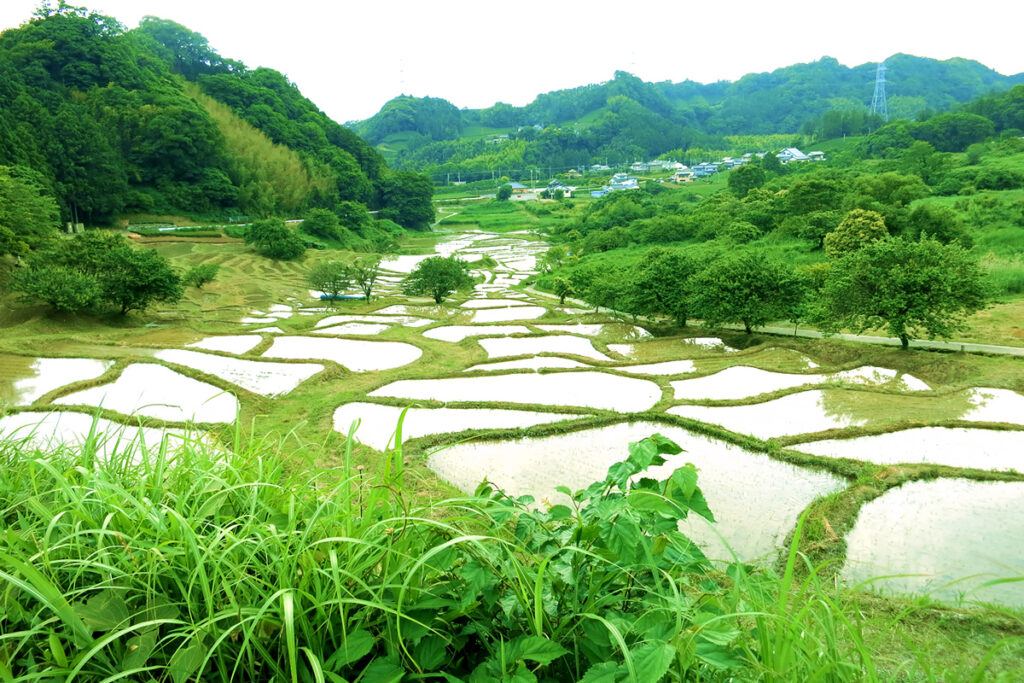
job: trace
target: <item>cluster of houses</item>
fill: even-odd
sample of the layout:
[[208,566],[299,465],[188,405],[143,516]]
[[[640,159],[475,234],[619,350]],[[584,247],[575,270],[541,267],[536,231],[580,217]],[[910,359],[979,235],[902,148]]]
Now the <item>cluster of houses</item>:
[[[690,182],[696,179],[713,175],[719,171],[731,169],[748,163],[755,157],[764,158],[767,153],[746,153],[740,158],[725,157],[719,161],[701,163],[689,168],[684,166],[675,170],[672,180],[676,182]],[[782,164],[806,161],[819,162],[827,159],[822,151],[815,151],[805,154],[796,148],[792,147],[781,150],[775,155]]]
[[[711,176],[723,170],[728,170],[751,162],[754,157],[764,158],[767,153],[746,153],[741,158],[725,157],[718,161],[701,163],[690,167],[675,161],[659,160],[644,162],[636,162],[630,165],[630,171],[636,173],[646,173],[664,171],[672,172],[671,182],[691,182],[699,178]],[[598,198],[615,191],[639,189],[638,177],[619,172],[613,175],[610,181],[599,190],[590,191],[591,197]],[[782,150],[775,155],[782,164],[807,161],[814,162],[824,161],[826,157],[822,151],[815,151],[805,154],[795,147],[789,147]],[[513,199],[537,199],[536,191],[518,182],[512,182]],[[560,190],[565,197],[570,197],[578,188],[564,185],[560,180],[551,180],[546,189],[551,197]],[[596,164],[586,169],[591,172],[602,172],[612,170],[608,165]],[[578,177],[579,173],[572,169],[570,177]]]

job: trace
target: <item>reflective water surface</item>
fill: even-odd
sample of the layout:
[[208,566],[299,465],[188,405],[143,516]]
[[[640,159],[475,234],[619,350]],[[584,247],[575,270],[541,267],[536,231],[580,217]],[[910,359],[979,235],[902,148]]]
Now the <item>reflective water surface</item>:
[[605,477],[608,467],[628,456],[626,444],[660,432],[685,449],[679,456],[668,456],[667,464],[648,470],[644,476],[666,479],[675,468],[690,461],[699,468],[698,482],[718,523],[713,526],[695,515],[686,521],[683,528],[714,559],[731,559],[727,546],[742,560],[749,561],[774,553],[794,526],[799,513],[815,498],[846,488],[844,481],[830,474],[803,469],[671,426],[640,422],[585,430],[557,436],[506,441],[470,443],[443,448],[428,457],[428,467],[463,491],[472,491],[485,478],[514,495],[532,494],[538,501],[566,502],[554,489],[561,484],[575,491]]
[[1024,581],[985,586],[985,582],[1006,578],[1024,579],[1024,482],[981,482],[962,479],[939,479],[909,482],[865,504],[847,538],[847,560],[841,576],[851,585],[877,577],[896,574],[908,575],[874,581],[869,585],[881,592],[903,594],[924,594],[941,601],[990,601],[1024,608]]

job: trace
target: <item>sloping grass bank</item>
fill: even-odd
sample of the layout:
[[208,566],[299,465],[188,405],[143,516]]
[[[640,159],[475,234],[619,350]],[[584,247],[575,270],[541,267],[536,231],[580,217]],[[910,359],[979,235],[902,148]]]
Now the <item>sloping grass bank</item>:
[[410,680],[481,681],[883,680],[1008,674],[1020,659],[1019,620],[985,621],[986,640],[961,645],[974,658],[951,671],[940,671],[920,640],[879,657],[864,633],[891,634],[915,609],[868,612],[815,571],[797,572],[802,557],[793,550],[781,575],[740,565],[717,571],[678,529],[677,521],[690,513],[710,517],[693,466],[680,467],[665,482],[637,477],[679,447],[656,435],[632,445],[603,481],[567,495],[567,505],[512,499],[483,484],[475,495],[427,503],[416,502],[400,449],[387,454],[378,474],[353,465],[350,451],[335,471],[285,467],[279,443],[266,441],[229,454],[198,442],[173,453],[159,447],[138,458],[98,459],[90,442],[74,450],[42,453],[15,442],[0,444],[0,681],[391,681]]

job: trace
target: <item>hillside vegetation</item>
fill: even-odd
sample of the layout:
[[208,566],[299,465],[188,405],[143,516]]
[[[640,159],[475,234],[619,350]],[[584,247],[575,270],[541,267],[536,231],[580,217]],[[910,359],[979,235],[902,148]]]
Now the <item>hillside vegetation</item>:
[[194,217],[301,215],[311,208],[337,209],[339,202],[357,202],[410,229],[423,229],[433,221],[429,182],[415,174],[390,171],[379,154],[351,131],[328,118],[280,73],[267,68],[250,69],[236,61],[219,57],[203,37],[173,22],[148,16],[137,29],[128,31],[112,18],[61,3],[58,7],[43,6],[26,24],[0,34],[0,96],[6,105],[0,110],[0,166],[12,168],[57,203],[61,221],[105,225],[131,214],[181,214]]
[[[881,125],[881,118],[867,114],[873,91],[876,64],[871,63],[849,68],[828,57],[816,62],[789,66],[769,73],[749,74],[736,81],[703,85],[692,81],[649,83],[624,72],[617,72],[611,81],[543,94],[523,108],[500,103],[485,109],[460,111],[443,100],[402,96],[386,104],[376,116],[353,125],[355,130],[386,152],[394,165],[430,173],[438,180],[444,173],[483,174],[501,168],[549,167],[580,170],[593,163],[626,163],[670,152],[682,161],[687,150],[694,150],[693,161],[708,161],[707,150],[743,149],[727,140],[727,136],[787,134],[828,138],[862,134]],[[964,59],[936,60],[899,54],[886,59],[890,114],[895,118],[915,119],[1024,82],[1024,74],[1006,77],[976,62]]]

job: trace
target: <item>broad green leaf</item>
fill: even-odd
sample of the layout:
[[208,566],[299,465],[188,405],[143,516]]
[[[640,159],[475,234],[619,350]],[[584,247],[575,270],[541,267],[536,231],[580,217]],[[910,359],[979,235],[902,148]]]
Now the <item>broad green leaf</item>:
[[627,462],[620,462],[612,465],[609,469],[606,478],[606,482],[621,489],[625,489],[629,478],[636,472],[635,468]]
[[420,640],[415,647],[413,653],[414,658],[421,668],[427,671],[432,671],[436,669],[445,661],[446,649],[446,643],[444,639],[438,636],[427,636]]
[[727,647],[706,642],[697,643],[696,652],[697,658],[709,665],[719,669],[726,669],[743,667],[746,663],[740,655],[732,649]]
[[358,681],[361,683],[398,683],[405,675],[405,670],[394,661],[388,658],[379,657],[373,660],[364,670]]
[[675,657],[675,649],[667,643],[663,642],[645,643],[632,651],[633,660],[638,681],[659,681],[668,670]]
[[624,668],[614,662],[601,662],[590,667],[582,679],[580,679],[580,683],[616,683],[626,677],[626,673]]
[[628,444],[629,456],[628,460],[633,466],[636,473],[644,470],[651,465],[653,460],[658,453],[655,443],[648,439],[644,439],[640,441]]
[[84,603],[79,603],[74,606],[75,612],[91,631],[112,631],[129,618],[128,608],[120,592],[110,589],[106,589],[91,597]]
[[503,683],[507,681],[509,683],[537,683],[537,677],[527,668],[523,662],[519,662],[515,672],[510,676],[503,676],[502,679]]
[[647,438],[648,440],[654,443],[657,448],[658,453],[675,455],[683,452],[683,449],[670,439],[658,433],[656,433]]
[[168,668],[175,683],[184,683],[197,671],[204,661],[204,651],[201,645],[194,640],[190,640],[188,645],[179,648],[170,659]]
[[572,510],[568,507],[564,505],[554,505],[548,512],[551,520],[561,520],[572,516]]
[[126,643],[126,654],[122,664],[124,670],[139,668],[143,667],[146,663],[156,646],[158,632],[156,628],[151,628],[129,639]]
[[660,493],[656,493],[635,489],[627,495],[627,499],[632,507],[638,510],[673,516],[677,513],[678,509],[676,505],[664,498]]
[[671,640],[671,644],[674,646],[678,660],[682,666],[688,669],[693,663],[696,658],[696,643],[691,633],[685,631],[679,633]]
[[574,493],[569,488],[565,486],[560,485],[555,487],[555,491],[563,494],[572,498]]
[[559,644],[540,636],[522,636],[512,641],[510,648],[513,658],[532,661],[545,665],[569,652]]
[[671,480],[677,485],[687,499],[692,496],[696,488],[698,478],[696,468],[690,463],[673,471],[671,475]]
[[631,519],[621,516],[614,521],[601,522],[601,536],[607,548],[617,555],[620,562],[629,563],[637,562],[642,556],[641,544],[650,542],[648,538],[642,534],[636,524]]
[[373,636],[367,631],[362,628],[348,633],[347,637],[338,650],[328,660],[332,668],[336,669],[341,668],[357,661],[367,655],[371,650],[376,642]]
[[493,585],[496,581],[495,574],[489,567],[485,567],[476,560],[472,559],[464,564],[458,571],[466,585],[466,590],[473,595],[475,595],[486,588]]

